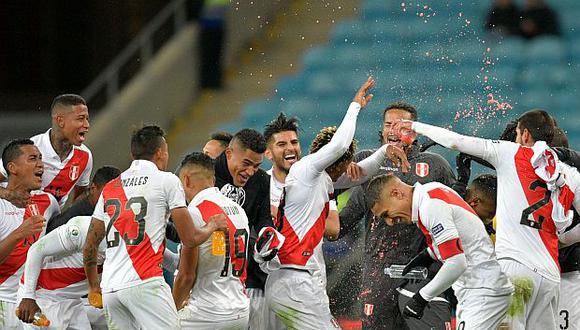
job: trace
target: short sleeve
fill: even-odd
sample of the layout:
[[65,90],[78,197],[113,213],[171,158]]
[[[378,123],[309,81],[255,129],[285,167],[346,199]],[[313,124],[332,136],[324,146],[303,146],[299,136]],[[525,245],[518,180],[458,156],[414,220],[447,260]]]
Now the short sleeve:
[[101,221],[105,221],[106,220],[108,216],[105,211],[104,206],[104,199],[102,193],[101,193],[94,210],[92,217],[96,219]]
[[79,179],[76,183],[76,186],[85,187],[89,185],[90,183],[90,177],[92,172],[93,164],[93,159],[92,154],[89,149],[87,151],[89,155],[86,167],[85,168]]
[[185,196],[184,190],[181,182],[178,177],[171,173],[166,173],[168,174],[164,181],[164,191],[165,189],[167,203],[170,210],[181,207],[186,207]]
[[202,215],[199,209],[195,206],[190,205],[188,208],[188,210],[193,220],[195,227],[203,227],[206,223],[203,219]]

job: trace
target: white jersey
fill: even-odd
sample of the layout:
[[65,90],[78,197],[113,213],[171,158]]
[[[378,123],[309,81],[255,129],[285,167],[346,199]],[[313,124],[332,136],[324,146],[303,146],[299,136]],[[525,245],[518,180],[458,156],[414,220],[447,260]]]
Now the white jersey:
[[[79,299],[88,293],[88,287],[83,262],[83,250],[91,220],[91,216],[78,216],[71,219],[65,224],[57,228],[38,240],[29,250],[25,266],[25,271],[21,283],[21,298],[36,299],[36,293],[42,295],[48,295],[52,297],[75,298]],[[104,239],[98,247],[98,264],[102,265],[104,260],[106,243]]]
[[[92,155],[89,149],[85,145],[75,146],[64,160],[61,160],[54,150],[50,142],[50,129],[44,133],[32,137],[31,139],[42,154],[42,159],[44,166],[44,172],[42,178],[42,190],[53,195],[57,200],[61,207],[65,204],[70,194],[75,186],[79,186],[84,187],[89,185],[93,162]],[[7,174],[0,160],[0,174],[7,178]]]
[[360,105],[354,102],[350,106],[340,126],[329,143],[316,152],[305,157],[293,164],[286,179],[285,196],[281,203],[283,211],[278,214],[283,216],[275,221],[279,232],[285,237],[285,241],[278,254],[282,268],[293,268],[309,270],[312,274],[319,271],[324,263],[321,250],[322,240],[329,211],[329,201],[333,199],[334,188],[347,188],[363,182],[377,172],[384,157],[386,145],[372,155],[358,164],[366,171],[367,176],[360,181],[352,182],[345,174],[334,183],[325,170],[341,157],[351,144],[356,128],[356,123]]
[[[496,219],[497,219],[495,250],[499,259],[506,258],[516,260],[544,277],[553,281],[560,282],[560,276],[558,258],[558,238],[556,228],[551,216],[553,207],[550,196],[545,184],[536,174],[530,160],[534,153],[533,149],[511,142],[490,140],[460,135],[442,128],[415,122],[412,129],[419,133],[425,135],[445,147],[450,148],[479,157],[487,161],[496,169],[498,182]],[[562,163],[562,170],[567,177],[566,182],[575,195],[574,206],[580,206],[578,199],[580,195],[580,180],[577,172]]]
[[199,192],[190,203],[188,208],[192,216],[196,227],[202,227],[206,225],[210,217],[217,214],[224,214],[228,221],[229,231],[225,241],[225,254],[220,256],[212,254],[212,238],[199,245],[199,253],[196,280],[191,293],[189,303],[209,321],[227,320],[240,314],[249,313],[249,299],[245,291],[245,287],[249,232],[248,219],[245,212],[241,206],[222,195],[218,188],[212,187]]
[[[6,200],[0,199],[0,241],[5,239],[25,221],[33,215],[41,215],[46,219],[50,219],[54,214],[58,214],[60,209],[56,200],[52,195],[42,192],[37,193],[33,193],[31,201],[26,208],[18,208]],[[8,302],[17,303],[18,284],[24,270],[24,266],[29,248],[35,242],[44,234],[44,228],[41,233],[26,238],[18,243],[4,262],[0,264],[0,300]]]
[[117,178],[106,184],[95,208],[93,218],[104,222],[106,230],[105,240],[107,244],[106,257],[104,265],[101,286],[104,292],[110,292],[138,285],[154,278],[162,277],[162,263],[165,246],[165,228],[172,209],[186,206],[183,188],[178,178],[172,173],[160,171],[153,162],[145,160],[134,160],[130,167]]
[[472,208],[454,191],[441,183],[434,182],[423,185],[417,182],[414,186],[412,206],[412,220],[418,226],[425,236],[428,247],[438,260],[443,261],[455,255],[464,253],[467,260],[467,267],[465,271],[453,285],[453,290],[466,289],[489,289],[494,291],[499,295],[512,293],[513,288],[506,275],[502,273],[494,251],[494,247],[486,231],[483,223]]

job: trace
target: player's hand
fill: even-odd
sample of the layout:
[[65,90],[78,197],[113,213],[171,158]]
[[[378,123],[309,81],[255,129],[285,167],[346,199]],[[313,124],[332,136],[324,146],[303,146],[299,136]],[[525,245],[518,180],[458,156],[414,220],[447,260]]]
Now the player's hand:
[[43,229],[45,224],[45,220],[42,216],[38,215],[34,215],[23,221],[21,225],[17,229],[22,237],[24,238],[35,235],[35,234],[40,233]]
[[13,204],[14,205],[20,208],[24,208],[27,206],[31,199],[31,197],[30,193],[20,191],[16,191],[5,189],[4,188],[4,193],[2,197]]
[[423,315],[425,307],[427,306],[428,302],[421,296],[418,291],[407,304],[402,312],[405,317],[412,317],[417,319],[421,319]]
[[397,147],[393,145],[387,145],[386,153],[386,157],[396,166],[401,168],[403,173],[407,173],[408,172],[410,168],[410,164],[407,158],[406,154],[402,149]]
[[227,231],[229,227],[228,228],[228,223],[226,218],[224,214],[218,214],[211,216],[209,219],[209,224],[210,222],[215,230],[216,231]]
[[467,185],[469,181],[469,179],[471,175],[471,157],[468,155],[463,153],[459,153],[456,157],[456,167],[458,175],[457,181]]
[[23,298],[21,302],[16,310],[16,315],[22,322],[27,323],[33,323],[35,314],[40,311],[40,307],[39,307],[34,299],[27,298]]
[[415,256],[405,267],[402,272],[403,276],[407,274],[409,272],[415,267],[429,267],[434,261],[430,256],[427,250],[428,249],[423,249],[420,253]]
[[416,138],[416,134],[412,128],[413,121],[407,120],[398,120],[393,123],[391,130],[400,138],[401,142],[407,145],[411,145]]
[[101,293],[100,289],[98,290],[94,290],[89,292],[88,297],[88,301],[90,305],[96,308],[102,309],[103,307],[102,293]]
[[367,175],[366,171],[356,163],[355,162],[351,162],[347,169],[346,173],[349,178],[353,181],[358,181],[363,177]]
[[368,93],[372,87],[373,88],[375,84],[375,80],[371,77],[368,77],[368,78],[365,83],[361,86],[355,95],[352,102],[356,102],[363,108],[372,100],[373,96],[373,94],[368,94]]

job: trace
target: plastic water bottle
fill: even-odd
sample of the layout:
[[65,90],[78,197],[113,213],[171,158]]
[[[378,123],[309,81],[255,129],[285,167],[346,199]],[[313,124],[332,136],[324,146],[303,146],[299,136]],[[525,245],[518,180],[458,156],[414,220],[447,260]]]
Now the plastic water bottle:
[[[47,318],[46,316],[39,311],[35,313],[33,322],[31,323],[34,325],[40,327],[49,327],[51,322]],[[20,311],[19,310],[17,307],[15,311],[17,316],[18,316]]]
[[403,275],[402,274],[405,265],[391,265],[384,269],[384,274],[389,276],[391,278],[398,278],[414,280],[423,280],[427,278],[428,272],[427,268],[423,267],[416,267],[410,270],[407,274]]

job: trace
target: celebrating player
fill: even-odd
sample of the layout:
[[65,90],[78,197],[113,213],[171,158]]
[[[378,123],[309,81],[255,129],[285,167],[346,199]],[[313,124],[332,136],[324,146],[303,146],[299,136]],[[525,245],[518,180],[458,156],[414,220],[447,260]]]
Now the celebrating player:
[[[40,151],[31,140],[24,139],[11,141],[4,149],[2,155],[2,161],[8,177],[7,193],[25,197],[29,202],[26,208],[21,208],[1,198],[0,200],[0,326],[4,329],[22,329],[22,323],[16,318],[15,311],[17,300],[18,282],[23,273],[27,253],[31,245],[37,241],[44,228],[45,219],[49,218],[54,214],[59,212],[59,207],[55,198],[48,193],[40,192],[31,194],[32,191],[41,188],[44,168]],[[26,315],[25,319],[32,321],[33,315]]]
[[203,148],[203,153],[209,155],[213,160],[220,156],[225,150],[228,146],[232,138],[232,134],[225,132],[216,132],[211,134],[209,142],[208,140]]
[[[47,132],[35,136],[31,138],[35,145],[41,152],[44,165],[44,171],[41,188],[54,196],[62,207],[72,192],[73,199],[82,194],[88,187],[93,164],[91,152],[83,143],[90,127],[88,109],[85,101],[82,97],[72,94],[65,94],[55,98],[51,106],[52,126]],[[4,198],[22,207],[26,204],[25,196],[18,195],[15,191],[9,192],[0,187],[0,198]],[[6,178],[7,172],[5,168],[0,168],[0,182]]]
[[[571,220],[553,218],[553,210],[558,207],[551,200],[551,190],[559,185],[550,183],[553,188],[549,189],[547,181],[535,171],[546,169],[546,173],[555,168],[560,173],[552,173],[555,178],[561,173],[560,179],[565,178],[565,182],[578,200],[580,181],[577,171],[564,164],[554,161],[554,157],[547,149],[546,143],[550,143],[554,135],[554,122],[549,114],[541,110],[533,110],[525,113],[518,119],[516,129],[516,143],[505,141],[497,141],[465,136],[437,127],[417,122],[401,121],[396,124],[398,134],[412,134],[412,131],[425,135],[444,147],[454,149],[481,158],[489,163],[496,169],[498,181],[496,244],[497,257],[503,271],[516,283],[516,278],[527,278],[532,282],[530,299],[521,312],[511,320],[511,329],[522,329],[532,326],[543,329],[555,329],[557,325],[556,319],[559,293],[560,275],[558,263],[558,231],[568,226]],[[551,166],[537,168],[532,165],[532,159],[538,159],[537,155],[549,154]]]
[[184,247],[181,251],[181,260],[178,274],[174,282],[173,294],[183,329],[247,329],[249,317],[249,299],[245,292],[245,287],[247,260],[247,252],[249,233],[248,220],[242,207],[221,194],[215,186],[215,177],[212,159],[207,155],[200,153],[191,153],[182,161],[179,171],[179,176],[183,184],[187,201],[189,201],[188,208],[197,227],[203,227],[212,216],[221,216],[227,219],[229,229],[225,237],[215,234],[213,238],[194,248]]
[[504,317],[511,300],[512,286],[507,277],[502,273],[494,252],[494,248],[486,232],[483,224],[469,205],[453,190],[439,183],[407,185],[395,176],[384,175],[376,178],[369,184],[368,195],[369,204],[374,215],[391,226],[395,224],[416,224],[425,235],[428,245],[428,254],[443,262],[443,266],[432,280],[415,294],[405,308],[404,315],[420,319],[428,302],[440,294],[452,285],[459,302],[457,309],[457,329],[496,329]]
[[227,230],[227,223],[218,218],[201,228],[196,228],[186,208],[185,197],[181,183],[175,175],[164,171],[168,162],[168,149],[163,130],[157,126],[146,126],[135,132],[131,139],[131,153],[134,160],[129,169],[123,172],[120,177],[108,183],[105,187],[95,209],[84,248],[84,264],[91,295],[101,292],[97,272],[97,247],[104,237],[107,243],[106,258],[103,268],[102,287],[104,308],[109,317],[109,326],[124,329],[179,329],[179,322],[177,312],[169,287],[163,280],[161,264],[164,250],[165,227],[170,214],[172,218],[184,247],[193,247],[202,243],[217,229]]

